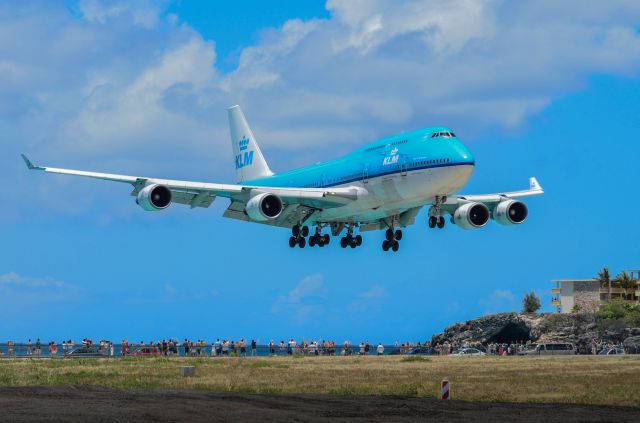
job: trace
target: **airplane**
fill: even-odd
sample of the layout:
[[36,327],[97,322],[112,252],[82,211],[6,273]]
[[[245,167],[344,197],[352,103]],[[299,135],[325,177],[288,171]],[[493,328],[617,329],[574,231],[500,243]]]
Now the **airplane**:
[[425,205],[429,205],[428,224],[430,228],[444,228],[446,215],[452,224],[464,229],[481,229],[491,220],[506,226],[522,224],[528,216],[528,207],[518,199],[545,193],[536,178],[531,177],[529,189],[518,191],[478,195],[455,195],[470,180],[475,164],[475,159],[450,128],[441,126],[421,129],[377,140],[340,158],[276,174],[271,171],[240,107],[236,105],[227,110],[237,178],[237,184],[206,183],[104,173],[36,166],[22,153],[22,157],[29,169],[127,183],[133,186],[132,194],[141,208],[147,211],[160,211],[175,203],[206,208],[218,197],[228,198],[230,204],[222,216],[230,218],[291,229],[288,246],[303,248],[307,245],[322,247],[330,243],[331,237],[322,231],[328,227],[333,237],[345,232],[339,241],[342,248],[356,248],[362,244],[362,233],[374,230],[386,230],[382,250],[398,252],[403,229],[414,224],[418,213]]

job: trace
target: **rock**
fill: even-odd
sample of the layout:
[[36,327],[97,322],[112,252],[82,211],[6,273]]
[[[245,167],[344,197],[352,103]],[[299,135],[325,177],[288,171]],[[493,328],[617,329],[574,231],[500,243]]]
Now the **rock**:
[[554,313],[532,314],[503,313],[486,316],[447,327],[442,333],[434,335],[431,341],[435,344],[447,342],[460,345],[466,342],[487,344],[493,342],[509,343],[517,341],[548,342],[570,342],[576,345],[579,352],[588,353],[594,340],[599,340],[619,342],[633,334],[635,338],[640,338],[640,328],[629,328],[622,324],[615,324],[599,325],[597,313],[584,313],[563,314]]

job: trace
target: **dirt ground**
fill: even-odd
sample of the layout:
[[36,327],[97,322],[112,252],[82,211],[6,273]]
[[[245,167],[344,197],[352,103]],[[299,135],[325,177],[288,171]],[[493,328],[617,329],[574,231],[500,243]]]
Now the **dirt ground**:
[[640,422],[640,408],[557,404],[528,404],[446,401],[430,399],[383,396],[286,395],[256,395],[233,393],[214,393],[202,391],[157,389],[125,389],[90,386],[58,386],[54,387],[0,387],[0,414],[2,421],[13,422],[55,421],[60,422],[113,422],[236,421],[333,421],[423,421],[427,419],[442,422],[494,421],[525,422]]

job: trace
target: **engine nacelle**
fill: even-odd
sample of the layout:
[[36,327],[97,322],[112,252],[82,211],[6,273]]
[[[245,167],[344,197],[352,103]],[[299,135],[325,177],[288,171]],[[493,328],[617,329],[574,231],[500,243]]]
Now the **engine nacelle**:
[[150,211],[155,211],[167,208],[171,202],[172,196],[171,191],[168,187],[163,185],[154,184],[152,185],[148,185],[139,192],[136,199],[136,203],[145,210]]
[[453,215],[453,222],[464,229],[473,229],[480,228],[486,225],[490,217],[490,211],[483,203],[467,203],[457,208]]
[[263,193],[253,196],[247,203],[245,209],[247,215],[251,220],[262,222],[274,219],[278,217],[282,211],[283,207],[282,201],[277,195],[269,193]]
[[525,221],[528,215],[528,207],[522,202],[514,200],[505,200],[498,204],[493,212],[492,217],[495,221],[503,225],[511,225],[520,224]]

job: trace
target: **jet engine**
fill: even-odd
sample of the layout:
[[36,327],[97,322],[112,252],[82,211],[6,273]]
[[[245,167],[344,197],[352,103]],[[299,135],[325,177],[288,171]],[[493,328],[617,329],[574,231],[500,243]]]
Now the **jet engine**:
[[171,191],[168,187],[163,185],[154,184],[152,185],[148,185],[139,192],[136,199],[136,203],[145,210],[150,211],[155,211],[167,208],[171,202],[172,196]]
[[453,222],[464,229],[473,229],[480,228],[486,225],[490,217],[490,211],[483,203],[471,203],[468,203],[461,206],[456,209],[453,215]]
[[510,225],[519,224],[525,221],[528,215],[528,207],[522,202],[514,200],[505,200],[498,204],[493,212],[492,217],[495,221],[503,225]]
[[278,217],[282,211],[283,207],[282,201],[277,195],[270,193],[262,193],[252,197],[246,204],[245,211],[248,217],[252,220],[262,222],[274,219]]

